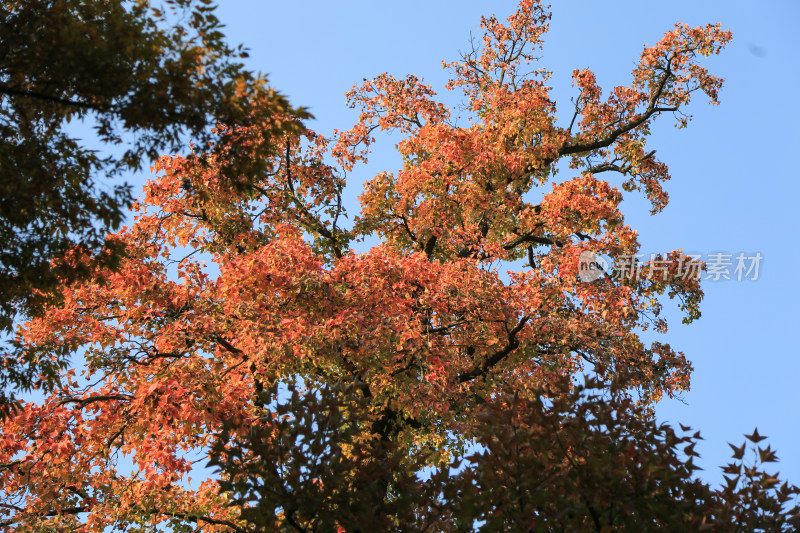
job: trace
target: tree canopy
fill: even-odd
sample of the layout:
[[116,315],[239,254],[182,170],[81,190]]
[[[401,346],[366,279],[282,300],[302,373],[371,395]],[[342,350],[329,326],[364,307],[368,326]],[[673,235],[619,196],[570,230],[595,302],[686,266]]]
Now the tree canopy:
[[[35,311],[63,277],[84,275],[88,269],[57,270],[50,262],[78,244],[89,252],[112,248],[104,237],[123,221],[131,200],[129,188],[112,177],[148,166],[159,154],[182,150],[190,137],[202,145],[211,138],[211,128],[219,123],[259,127],[267,131],[283,131],[290,122],[277,119],[292,112],[286,100],[267,86],[264,78],[245,69],[239,58],[247,53],[226,43],[210,0],[168,0],[158,7],[147,1],[111,0],[11,0],[2,2],[0,26],[0,133],[5,141],[0,149],[0,238],[3,244],[0,260],[0,329],[9,330],[17,313]],[[92,135],[76,128],[79,123],[94,129],[93,139],[83,140],[77,136]]]
[[[452,64],[449,89],[463,91],[469,117],[457,122],[422,79],[382,75],[353,89],[347,96],[361,114],[356,125],[327,138],[304,127],[280,134],[247,124],[216,129],[216,138],[185,155],[164,155],[135,207],[136,221],[113,235],[127,250],[115,269],[97,265],[88,280],[61,280],[62,300],[18,329],[19,352],[5,360],[5,368],[24,368],[44,360],[56,369],[44,400],[24,403],[4,420],[0,451],[0,525],[16,531],[150,529],[160,524],[176,531],[452,531],[695,530],[792,530],[799,510],[790,503],[799,490],[762,469],[777,458],[757,431],[747,437],[754,447],[734,446],[724,488],[714,489],[693,478],[696,434],[681,434],[653,420],[651,401],[689,387],[691,364],[667,343],[643,341],[642,331],[668,329],[661,306],[675,299],[687,322],[699,317],[700,281],[686,274],[688,258],[676,251],[633,266],[635,275],[581,278],[580,259],[587,251],[621,261],[639,251],[638,234],[626,224],[619,205],[625,195],[643,193],[656,213],[666,205],[668,170],[647,145],[651,122],[665,113],[686,126],[685,106],[698,94],[716,103],[721,81],[700,64],[704,57],[717,54],[732,37],[717,24],[694,28],[680,24],[641,54],[630,85],[602,93],[591,70],[574,71],[575,99],[560,122],[547,85],[550,73],[535,63],[551,14],[535,0],[523,0],[509,19],[483,18],[484,37]],[[380,173],[365,184],[359,214],[348,220],[341,199],[347,173],[368,157],[377,130],[398,131],[403,168]],[[66,270],[84,262],[87,251],[74,247],[59,260]],[[380,242],[363,254],[350,249],[350,242],[376,236]],[[207,461],[218,470],[198,483],[188,480]],[[580,371],[592,374],[583,385],[573,379]],[[555,179],[560,160],[570,169]]]

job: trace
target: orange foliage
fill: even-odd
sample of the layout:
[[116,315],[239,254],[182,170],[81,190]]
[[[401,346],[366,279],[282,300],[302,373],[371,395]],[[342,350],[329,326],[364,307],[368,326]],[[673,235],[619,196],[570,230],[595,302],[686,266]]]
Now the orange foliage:
[[[54,525],[88,532],[125,524],[188,520],[208,531],[235,529],[239,515],[209,480],[196,488],[186,484],[187,475],[227,420],[243,434],[263,414],[265,389],[277,380],[301,377],[308,383],[348,383],[360,390],[371,406],[367,433],[378,439],[400,439],[433,449],[456,434],[469,435],[475,421],[468,413],[502,389],[527,397],[558,376],[570,375],[590,364],[603,371],[601,378],[623,377],[649,401],[688,387],[691,365],[668,344],[644,344],[639,333],[652,324],[665,331],[658,296],[677,298],[691,321],[702,293],[696,280],[681,277],[682,253],[674,252],[659,259],[670,263],[663,278],[578,280],[578,256],[588,249],[616,259],[638,253],[637,233],[626,225],[619,206],[625,192],[643,190],[657,212],[665,206],[668,169],[645,147],[651,121],[663,113],[680,114],[694,92],[702,91],[715,103],[721,82],[696,63],[697,57],[719,52],[731,37],[717,25],[692,29],[682,24],[643,52],[630,86],[613,88],[605,99],[590,70],[575,71],[576,105],[569,127],[558,127],[545,72],[532,64],[551,15],[535,0],[524,0],[507,22],[484,18],[485,38],[451,68],[450,89],[462,89],[472,115],[467,124],[457,124],[431,88],[412,75],[400,80],[384,74],[353,89],[347,96],[361,111],[359,122],[330,142],[312,131],[272,139],[253,127],[220,131],[229,143],[206,154],[202,146],[186,157],[161,157],[138,205],[135,223],[116,235],[129,249],[119,270],[98,271],[91,282],[63,287],[64,303],[23,326],[19,332],[29,360],[79,350],[86,363],[79,378],[67,375],[42,403],[29,403],[2,423],[0,486],[11,507],[0,507],[0,522],[25,530]],[[403,169],[381,173],[365,184],[359,217],[346,228],[341,197],[344,172],[366,159],[377,129],[399,131]],[[232,181],[227,167],[241,157],[261,162],[261,172]],[[364,254],[348,249],[351,241],[376,234],[382,241]],[[567,160],[575,175],[557,183],[552,179],[559,161]],[[133,462],[130,473],[119,466],[125,456]]]

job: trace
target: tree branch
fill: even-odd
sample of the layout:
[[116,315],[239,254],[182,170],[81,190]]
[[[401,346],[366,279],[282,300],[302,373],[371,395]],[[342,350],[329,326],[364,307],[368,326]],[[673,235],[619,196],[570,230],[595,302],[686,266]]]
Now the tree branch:
[[71,403],[75,403],[79,404],[83,407],[88,404],[101,401],[111,401],[115,400],[122,401],[129,401],[133,399],[133,395],[123,394],[118,395],[99,395],[81,399],[72,397],[64,399],[58,402],[57,407]]
[[53,103],[98,111],[109,111],[113,107],[106,105],[100,105],[89,102],[78,100],[72,100],[33,91],[12,88],[5,85],[0,85],[0,94],[5,94],[13,96],[19,96],[47,101]]
[[668,80],[672,77],[671,64],[673,58],[669,57],[663,74],[656,89],[651,95],[647,108],[641,115],[627,123],[615,129],[606,137],[589,143],[572,145],[568,144],[564,145],[559,151],[559,156],[569,155],[582,152],[594,150],[610,146],[617,138],[641,125],[657,113],[667,111],[677,111],[679,106],[665,107],[657,107],[657,103],[663,94],[667,84]]
[[502,349],[496,352],[480,364],[465,372],[458,375],[458,381],[461,383],[467,382],[485,374],[519,346],[519,342],[516,336],[530,319],[529,317],[523,317],[517,325],[512,330],[508,332],[508,344]]

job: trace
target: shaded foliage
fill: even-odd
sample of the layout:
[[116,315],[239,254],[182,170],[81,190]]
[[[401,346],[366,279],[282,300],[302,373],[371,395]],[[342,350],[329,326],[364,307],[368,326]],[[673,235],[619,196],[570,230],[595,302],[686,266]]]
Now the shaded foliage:
[[[678,433],[670,425],[657,423],[650,409],[632,400],[622,382],[607,384],[588,378],[578,386],[565,379],[527,400],[509,390],[469,414],[480,421],[471,437],[473,450],[436,469],[422,469],[426,459],[407,450],[401,454],[389,440],[377,446],[375,442],[357,442],[358,426],[368,421],[368,405],[343,387],[301,390],[292,385],[290,395],[272,395],[268,415],[245,432],[237,423],[228,427],[240,433],[235,440],[226,432],[214,447],[212,463],[220,468],[220,489],[242,508],[243,531],[358,531],[756,531],[795,531],[800,525],[799,488],[782,481],[765,470],[778,459],[772,450],[761,445],[757,430],[734,452],[731,463],[723,468],[726,482],[718,489],[694,477],[700,433],[683,426]],[[386,479],[391,487],[386,498],[375,498]]]
[[269,392],[267,413],[246,429],[234,420],[225,421],[223,433],[212,448],[210,464],[222,470],[221,491],[231,495],[231,502],[242,509],[240,518],[256,531],[295,530],[326,531],[342,527],[349,531],[383,531],[391,529],[400,522],[411,525],[422,494],[415,472],[426,464],[423,456],[410,454],[395,443],[364,434],[364,426],[370,424],[369,405],[357,389],[341,384],[321,389],[301,390],[297,384],[290,384],[287,391],[280,394],[276,385]]

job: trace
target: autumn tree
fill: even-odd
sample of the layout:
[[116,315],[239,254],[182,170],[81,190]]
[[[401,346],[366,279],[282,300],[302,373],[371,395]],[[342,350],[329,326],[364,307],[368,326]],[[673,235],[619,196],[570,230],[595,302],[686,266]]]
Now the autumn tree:
[[[698,61],[720,51],[731,37],[717,25],[693,28],[680,24],[642,53],[629,86],[613,88],[604,98],[592,71],[574,71],[575,103],[558,123],[545,71],[534,63],[551,15],[535,0],[524,0],[509,20],[483,19],[484,37],[461,60],[451,63],[450,89],[463,91],[471,116],[460,124],[419,78],[383,75],[352,90],[349,102],[362,110],[357,125],[328,139],[307,129],[286,133],[278,143],[260,127],[220,127],[212,144],[199,144],[189,156],[163,156],[138,203],[135,222],[114,235],[128,250],[118,269],[97,268],[89,281],[61,283],[63,300],[17,330],[22,351],[5,366],[80,358],[42,402],[29,402],[2,423],[0,524],[15,531],[132,529],[167,525],[176,531],[369,530],[558,530],[622,528],[787,526],[796,511],[784,508],[796,490],[743,460],[744,446],[726,471],[732,482],[717,492],[691,478],[694,436],[680,436],[653,421],[648,402],[688,387],[691,367],[685,357],[665,343],[644,343],[642,330],[667,331],[660,305],[672,297],[689,322],[697,317],[701,291],[697,279],[683,275],[687,258],[676,251],[635,266],[642,275],[579,278],[579,256],[596,251],[619,262],[639,251],[638,239],[618,208],[624,194],[643,192],[657,213],[666,205],[667,168],[646,144],[651,122],[664,113],[686,126],[685,105],[698,93],[716,103],[721,82]],[[403,169],[379,174],[365,184],[360,213],[348,224],[341,199],[346,175],[367,158],[376,130],[399,130]],[[194,467],[210,458],[220,471],[199,483],[188,479]],[[76,247],[60,260],[66,270],[85,262],[86,252]],[[381,242],[363,254],[350,249],[351,241],[377,235]],[[241,159],[250,171],[230,187],[229,167]],[[594,373],[585,388],[571,379],[582,370]],[[763,463],[776,459],[769,447],[756,449]],[[554,180],[557,169],[572,176]]]
[[[283,131],[285,125],[272,119],[273,113],[286,115],[290,110],[287,102],[267,86],[264,78],[245,69],[239,58],[247,53],[226,43],[210,0],[171,0],[161,3],[121,0],[3,0],[0,15],[0,134],[5,141],[0,148],[0,238],[3,244],[0,260],[0,329],[9,331],[16,313],[35,311],[64,277],[76,278],[87,269],[54,270],[51,260],[77,244],[90,252],[112,247],[104,240],[109,230],[117,229],[130,205],[130,190],[117,177],[125,171],[142,169],[163,153],[182,150],[190,137],[204,144],[217,122],[263,128],[267,131]],[[80,139],[88,134],[75,128],[76,124],[94,128],[95,144]]]
[[[476,412],[474,427],[475,447],[447,465],[425,471],[423,478],[413,475],[424,467],[429,456],[413,453],[393,441],[371,446],[359,444],[357,428],[368,418],[368,403],[362,395],[340,385],[303,391],[289,383],[287,392],[270,391],[271,408],[245,432],[233,437],[236,421],[223,421],[223,431],[212,450],[212,463],[220,468],[220,489],[241,512],[241,523],[231,528],[249,532],[276,531],[456,531],[795,531],[800,525],[799,488],[781,481],[766,469],[778,458],[757,430],[733,450],[732,461],[723,467],[725,484],[715,489],[694,477],[700,433],[683,426],[677,431],[667,424],[658,424],[646,406],[631,399],[622,380],[604,384],[590,377],[579,385],[561,376],[527,399],[507,389]],[[390,498],[382,497],[381,480],[388,476],[393,480]]]

